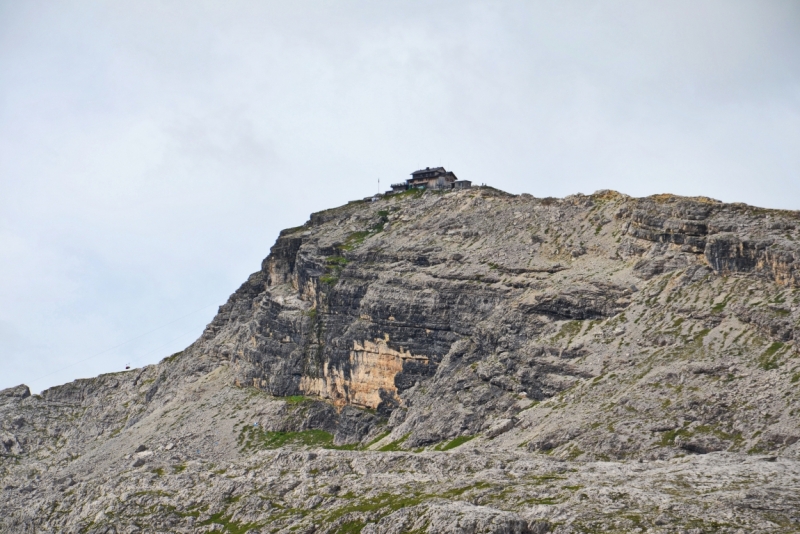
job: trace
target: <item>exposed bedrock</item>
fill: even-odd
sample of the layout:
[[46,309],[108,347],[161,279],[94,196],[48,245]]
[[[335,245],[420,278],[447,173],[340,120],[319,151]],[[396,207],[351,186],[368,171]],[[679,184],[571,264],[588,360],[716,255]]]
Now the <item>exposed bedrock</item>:
[[[547,400],[603,373],[625,344],[676,348],[687,336],[659,322],[684,317],[699,323],[698,329],[719,328],[728,315],[782,344],[795,338],[795,308],[752,307],[734,295],[726,277],[751,276],[754,283],[774,283],[778,287],[795,287],[795,213],[764,210],[702,198],[686,198],[663,195],[636,200],[610,191],[558,200],[515,197],[488,190],[351,204],[314,215],[306,225],[282,232],[262,266],[227,302],[203,335],[203,348],[233,363],[237,385],[257,388],[277,396],[306,396],[330,402],[337,410],[349,406],[373,411],[388,419],[393,438],[404,437],[407,447],[420,446],[486,430],[498,421],[513,420],[526,402]],[[696,300],[679,306],[676,295],[703,291],[715,279],[733,293],[714,306],[728,307],[719,312],[697,309]],[[633,320],[649,329],[625,324]]]
[[[770,211],[741,204],[725,204],[709,199],[688,199],[663,195],[647,199],[641,199],[636,208],[623,209],[617,216],[630,216],[627,234],[640,239],[679,246],[681,252],[703,254],[707,263],[715,272],[726,275],[733,273],[756,272],[770,278],[779,284],[794,286],[798,284],[797,266],[799,257],[793,235],[796,229],[797,213]],[[663,272],[663,265],[641,262],[639,266],[645,274]],[[679,269],[682,258],[672,253],[666,260]]]
[[487,187],[451,193],[409,192],[371,202],[356,202],[315,214],[301,227],[284,230],[258,269],[231,296],[195,343],[155,365],[79,380],[32,395],[25,385],[0,391],[0,532],[118,533],[157,532],[457,533],[694,532],[800,532],[800,357],[797,346],[800,313],[798,213],[666,195],[637,199],[609,191],[558,199],[506,194]]

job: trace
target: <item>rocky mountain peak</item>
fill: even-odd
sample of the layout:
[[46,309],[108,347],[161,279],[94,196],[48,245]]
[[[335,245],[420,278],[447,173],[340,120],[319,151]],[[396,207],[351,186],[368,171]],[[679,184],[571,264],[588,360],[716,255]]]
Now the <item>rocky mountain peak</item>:
[[670,532],[710,524],[750,531],[797,527],[795,481],[799,446],[797,391],[800,367],[795,341],[798,322],[798,213],[670,195],[634,198],[610,190],[558,199],[510,194],[484,187],[452,192],[413,190],[314,213],[304,226],[283,230],[259,269],[229,298],[195,344],[157,365],[70,383],[32,396],[25,385],[0,392],[5,524],[9,531],[154,532],[411,532],[588,532],[607,529]]

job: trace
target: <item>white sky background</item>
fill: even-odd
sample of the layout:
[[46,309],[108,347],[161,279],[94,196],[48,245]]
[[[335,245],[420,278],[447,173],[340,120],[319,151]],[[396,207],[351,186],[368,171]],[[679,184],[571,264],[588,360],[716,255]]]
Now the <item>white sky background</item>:
[[[668,192],[800,210],[800,3],[795,1],[545,2],[265,2],[0,0],[0,389],[25,382],[35,391],[74,379],[155,362],[196,340],[217,308],[259,266],[281,229],[302,224],[310,213],[371,194],[422,166],[445,165],[463,179],[542,197],[611,188],[635,196]],[[142,337],[79,364],[83,359],[146,333]]]

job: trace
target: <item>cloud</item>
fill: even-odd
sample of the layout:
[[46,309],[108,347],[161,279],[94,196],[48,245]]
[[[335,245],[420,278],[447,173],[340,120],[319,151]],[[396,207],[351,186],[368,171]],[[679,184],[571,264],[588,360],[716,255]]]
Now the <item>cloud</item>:
[[[35,379],[42,370],[73,366],[31,384],[34,389],[123,367],[130,359],[144,365],[183,347],[201,332],[214,310],[260,264],[280,229],[301,224],[312,212],[362,197],[422,166],[445,164],[462,178],[543,197],[613,188],[636,196],[670,191],[787,209],[800,206],[800,9],[796,2],[392,2],[170,2],[100,3],[0,2],[0,320],[3,324],[0,388]],[[212,307],[140,338],[136,336],[206,306]],[[80,364],[75,363],[134,337],[131,342]]]

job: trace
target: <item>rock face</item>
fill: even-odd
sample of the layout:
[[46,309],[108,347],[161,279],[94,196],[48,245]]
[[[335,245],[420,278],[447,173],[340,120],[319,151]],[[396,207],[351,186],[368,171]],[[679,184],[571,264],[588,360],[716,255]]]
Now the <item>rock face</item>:
[[450,193],[412,192],[315,213],[304,226],[283,231],[263,264],[230,298],[195,344],[153,366],[66,384],[32,396],[25,385],[0,392],[1,530],[11,532],[450,532],[743,531],[800,531],[798,474],[800,446],[798,323],[799,213],[666,195],[638,199],[607,191],[558,199],[513,196],[486,187]]

